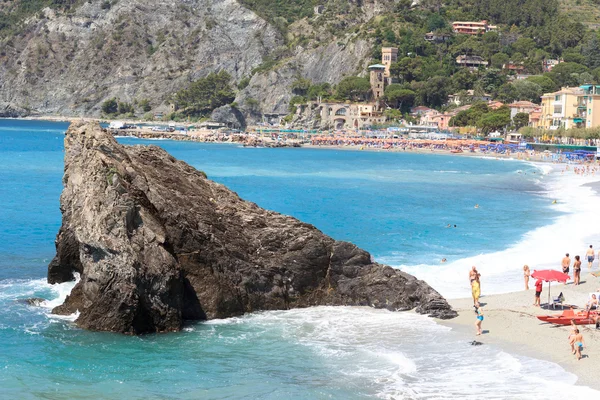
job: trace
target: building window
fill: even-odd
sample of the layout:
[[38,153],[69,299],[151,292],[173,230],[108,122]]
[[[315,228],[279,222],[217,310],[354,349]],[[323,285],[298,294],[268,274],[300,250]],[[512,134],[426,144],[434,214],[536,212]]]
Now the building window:
[[560,101],[560,95],[556,95],[555,97],[555,101]]
[[562,106],[560,105],[555,105],[554,108],[554,113],[557,114],[558,114],[562,112]]

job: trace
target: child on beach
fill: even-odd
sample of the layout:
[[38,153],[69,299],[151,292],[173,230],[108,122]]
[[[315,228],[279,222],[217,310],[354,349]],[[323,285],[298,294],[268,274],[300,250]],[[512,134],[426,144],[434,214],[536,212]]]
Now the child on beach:
[[542,291],[543,281],[540,279],[538,279],[535,284],[536,289],[534,303],[533,305],[539,307],[540,307],[540,296]]
[[578,328],[574,328],[574,335],[570,335],[570,342],[573,353],[574,354],[576,355],[579,361],[582,357],[581,352],[585,343],[583,337]]
[[524,273],[525,290],[529,290],[528,284],[530,275],[530,270],[528,266],[529,265],[524,265],[523,269]]
[[477,315],[476,318],[475,327],[476,325],[476,335],[480,335],[482,334],[482,330],[481,325],[484,318],[483,313],[482,307],[476,307],[476,309],[475,311]]

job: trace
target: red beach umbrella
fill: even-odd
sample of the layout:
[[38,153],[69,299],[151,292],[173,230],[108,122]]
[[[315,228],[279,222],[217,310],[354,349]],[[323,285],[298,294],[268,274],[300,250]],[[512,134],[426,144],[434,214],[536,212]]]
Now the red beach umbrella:
[[555,270],[543,270],[537,271],[533,270],[535,271],[530,275],[535,279],[540,279],[547,282],[555,282],[553,281],[561,282],[565,282],[570,279],[569,275],[559,271]]
[[555,270],[543,270],[537,271],[533,270],[535,271],[530,275],[535,279],[540,279],[549,283],[548,294],[548,308],[550,304],[550,282],[562,282],[566,283],[566,281],[570,279],[569,275],[559,271]]

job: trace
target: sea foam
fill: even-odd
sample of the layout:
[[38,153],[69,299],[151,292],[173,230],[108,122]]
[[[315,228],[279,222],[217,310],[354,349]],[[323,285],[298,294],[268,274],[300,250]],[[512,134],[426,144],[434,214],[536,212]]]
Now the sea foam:
[[395,266],[426,281],[447,298],[470,297],[470,288],[468,278],[468,272],[472,266],[476,266],[481,274],[482,283],[485,287],[485,294],[495,294],[523,290],[523,266],[527,264],[532,272],[537,269],[560,269],[560,262],[565,253],[570,253],[572,259],[576,255],[584,256],[589,244],[598,244],[600,240],[600,213],[597,212],[598,194],[584,184],[600,180],[600,176],[580,176],[568,171],[561,175],[562,167],[545,164],[535,164],[543,174],[540,179],[545,189],[544,195],[548,200],[548,204],[559,212],[559,216],[549,221],[547,225],[535,229],[514,240],[515,244],[502,251],[483,253],[444,264],[397,265]]

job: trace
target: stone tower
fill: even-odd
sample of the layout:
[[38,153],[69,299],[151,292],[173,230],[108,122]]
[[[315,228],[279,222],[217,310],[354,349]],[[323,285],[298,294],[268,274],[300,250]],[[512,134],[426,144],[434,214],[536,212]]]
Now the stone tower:
[[377,101],[383,96],[385,87],[385,72],[386,66],[381,64],[376,64],[368,67],[370,72],[370,82],[374,100]]
[[385,67],[385,77],[388,78],[390,77],[390,68],[391,64],[397,62],[398,56],[398,48],[392,47],[383,47],[382,50],[382,63]]

